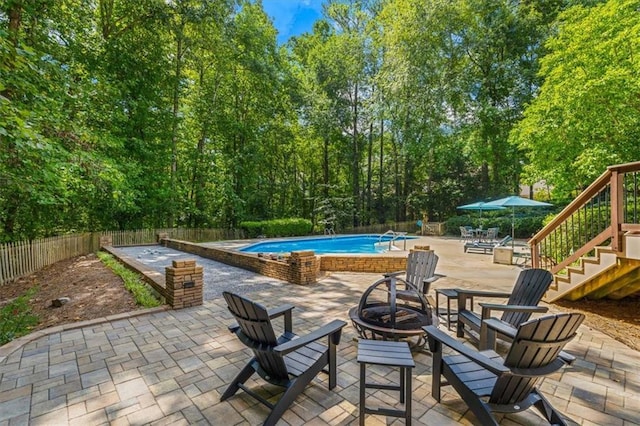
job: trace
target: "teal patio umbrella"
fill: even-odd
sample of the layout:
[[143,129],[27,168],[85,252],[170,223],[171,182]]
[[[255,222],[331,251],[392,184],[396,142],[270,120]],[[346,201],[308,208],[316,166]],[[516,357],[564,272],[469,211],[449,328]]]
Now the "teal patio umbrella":
[[460,206],[456,207],[459,209],[466,210],[471,210],[480,211],[480,217],[482,217],[482,212],[483,210],[487,211],[492,210],[503,210],[506,208],[504,207],[491,205],[487,205],[488,203],[480,201],[477,202]]
[[517,196],[510,196],[496,200],[490,202],[484,203],[484,207],[490,206],[506,208],[511,207],[512,209],[512,245],[513,247],[515,236],[515,211],[516,207],[532,208],[553,206],[551,204],[537,201]]

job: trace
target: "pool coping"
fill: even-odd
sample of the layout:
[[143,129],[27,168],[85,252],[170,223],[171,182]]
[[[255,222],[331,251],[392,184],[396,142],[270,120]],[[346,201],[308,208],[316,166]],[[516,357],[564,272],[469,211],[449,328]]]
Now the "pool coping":
[[[326,235],[307,236],[285,237],[264,238],[247,240],[234,240],[234,242],[247,241],[251,242],[243,244],[242,248],[233,248],[241,253],[254,254],[288,254],[294,251],[301,251],[312,250],[317,256],[332,255],[380,255],[387,254],[388,251],[381,252],[361,253],[333,252],[319,253],[313,249],[303,248],[287,251],[245,251],[243,250],[257,245],[292,241],[315,240],[321,240],[344,239],[358,237],[367,237],[380,238],[385,234],[366,233],[364,234],[339,234],[330,236]],[[412,235],[403,235],[403,238],[399,238],[395,241],[404,242],[402,250],[394,245],[392,246],[398,250],[391,250],[391,252],[402,251],[406,251],[407,241],[417,240],[421,237]],[[385,243],[393,241],[392,239],[383,241]]]

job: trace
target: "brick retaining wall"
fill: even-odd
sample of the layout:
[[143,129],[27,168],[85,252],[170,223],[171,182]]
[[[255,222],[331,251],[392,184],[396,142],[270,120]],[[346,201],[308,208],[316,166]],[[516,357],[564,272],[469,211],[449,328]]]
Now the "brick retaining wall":
[[315,283],[319,272],[319,262],[313,251],[302,251],[294,252],[288,257],[282,260],[272,259],[235,251],[203,246],[189,242],[169,239],[164,239],[160,242],[167,247],[194,254],[223,263],[252,271],[260,274],[292,283],[304,285]]
[[302,285],[316,283],[320,271],[337,272],[359,272],[382,273],[402,270],[406,269],[406,256],[362,255],[329,255],[315,256],[314,251],[305,251],[293,252],[290,257],[280,260],[275,260],[246,253],[219,248],[207,247],[189,242],[170,239],[162,239],[161,244],[174,249],[194,254],[230,265],[240,267],[267,276]]
[[[167,247],[252,271],[267,276],[296,284],[305,285],[315,283],[321,271],[334,272],[352,272],[381,273],[406,270],[406,256],[365,255],[328,255],[316,256],[313,251],[298,251],[283,259],[273,259],[236,251],[204,246],[190,242],[164,238],[159,242]],[[135,263],[134,269],[150,269],[132,259],[126,259],[123,263]],[[158,289],[161,278],[156,276],[154,286]],[[428,247],[417,246],[413,249],[428,249]],[[160,291],[165,295],[165,291],[163,287]],[[162,287],[166,284],[161,282]]]
[[407,257],[394,257],[378,255],[357,256],[357,255],[346,256],[336,255],[322,255],[319,268],[323,271],[334,272],[359,272],[382,273],[398,271],[406,269]]

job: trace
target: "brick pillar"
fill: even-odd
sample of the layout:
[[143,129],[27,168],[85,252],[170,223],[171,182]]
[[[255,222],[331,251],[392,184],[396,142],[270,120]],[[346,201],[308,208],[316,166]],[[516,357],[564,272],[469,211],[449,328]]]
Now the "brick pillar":
[[166,296],[167,302],[174,309],[178,309],[201,305],[203,304],[203,267],[197,266],[195,260],[184,260],[182,261],[172,261],[172,267],[166,267]]
[[113,245],[113,237],[110,235],[101,235],[99,239],[99,243],[100,247],[111,246]]
[[317,280],[317,276],[319,268],[319,260],[315,255],[314,251],[293,251],[289,259],[290,268],[289,269],[290,277],[289,282],[304,285],[315,283]]

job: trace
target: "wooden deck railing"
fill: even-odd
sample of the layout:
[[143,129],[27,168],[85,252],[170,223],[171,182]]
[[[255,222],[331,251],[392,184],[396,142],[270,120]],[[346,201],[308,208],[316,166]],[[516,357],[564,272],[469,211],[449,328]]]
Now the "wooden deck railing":
[[557,273],[578,260],[582,256],[590,254],[597,246],[606,245],[616,252],[622,251],[622,233],[629,231],[640,231],[640,162],[611,166],[548,224],[529,241],[532,255],[532,266],[547,269],[553,273]]

